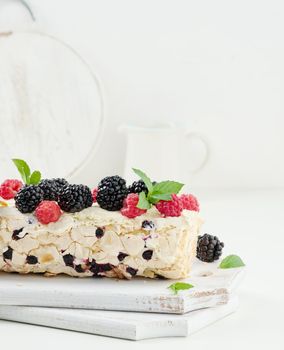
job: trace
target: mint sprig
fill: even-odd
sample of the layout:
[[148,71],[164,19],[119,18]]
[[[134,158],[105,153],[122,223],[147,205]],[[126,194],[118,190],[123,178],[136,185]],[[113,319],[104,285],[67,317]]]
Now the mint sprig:
[[142,171],[133,167],[133,171],[142,179],[146,186],[148,190],[148,194],[146,196],[145,192],[140,192],[137,207],[141,209],[150,209],[152,205],[157,203],[161,200],[168,201],[172,199],[172,194],[177,194],[185,184],[173,181],[164,181],[157,183],[154,185],[148,176]]
[[175,295],[181,290],[187,290],[193,288],[194,286],[188,283],[181,282],[177,282],[172,284],[167,288],[170,289],[171,289]]
[[245,266],[244,262],[242,260],[239,256],[235,255],[228,255],[228,256],[224,258],[221,262],[219,266],[219,268],[223,269],[236,268]]
[[12,159],[13,162],[17,168],[25,184],[30,185],[35,185],[39,183],[41,179],[41,175],[40,171],[36,170],[31,173],[30,167],[29,166],[24,160],[20,159]]

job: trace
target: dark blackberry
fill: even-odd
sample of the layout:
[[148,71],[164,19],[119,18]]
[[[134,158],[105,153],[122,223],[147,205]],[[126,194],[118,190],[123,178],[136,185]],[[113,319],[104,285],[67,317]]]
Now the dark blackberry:
[[72,212],[70,213],[78,212],[88,207],[92,206],[93,202],[91,190],[87,186],[83,185],[65,185],[59,192],[59,196],[58,203],[61,209],[66,212]]
[[69,184],[67,180],[63,178],[53,178],[52,180],[57,186],[59,190],[66,185],[68,185]]
[[198,236],[197,251],[197,258],[202,261],[207,262],[212,262],[219,259],[219,258],[222,254],[222,250],[224,246],[224,243],[219,241],[218,237],[209,234],[205,234],[201,236]]
[[29,264],[33,265],[38,263],[38,258],[36,256],[30,255],[28,256],[27,256],[26,260],[27,264]]
[[33,185],[28,185],[23,187],[22,187],[15,197],[15,205],[18,210],[23,213],[30,213],[34,211],[38,205],[43,199],[43,195],[44,195],[42,190],[39,186]]
[[113,267],[111,264],[107,263],[103,264],[99,264],[94,260],[92,260],[90,269],[89,270],[95,275],[93,276],[98,276],[100,274],[104,272],[111,271]]
[[76,272],[80,273],[84,273],[85,272],[81,265],[76,265],[75,268]]
[[58,187],[56,183],[52,180],[48,179],[45,179],[41,181],[38,186],[41,188],[44,194],[44,200],[58,201]]
[[153,254],[153,250],[148,250],[144,251],[142,255],[143,259],[147,260],[151,260]]
[[140,180],[133,182],[131,186],[128,187],[128,193],[135,193],[146,192],[144,193],[148,194],[148,190],[143,180],[140,179]]
[[105,177],[105,178],[101,180],[98,186],[98,190],[96,199],[101,208],[111,211],[116,211],[121,209],[123,205],[123,201],[128,193],[125,180],[118,176]]

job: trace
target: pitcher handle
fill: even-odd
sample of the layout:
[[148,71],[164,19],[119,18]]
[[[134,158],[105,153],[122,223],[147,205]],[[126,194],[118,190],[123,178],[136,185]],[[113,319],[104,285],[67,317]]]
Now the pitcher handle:
[[188,139],[195,139],[199,140],[203,144],[204,150],[205,150],[204,155],[200,163],[200,164],[190,173],[195,174],[204,168],[204,167],[208,161],[210,153],[209,146],[207,141],[204,136],[197,132],[186,131],[185,136]]

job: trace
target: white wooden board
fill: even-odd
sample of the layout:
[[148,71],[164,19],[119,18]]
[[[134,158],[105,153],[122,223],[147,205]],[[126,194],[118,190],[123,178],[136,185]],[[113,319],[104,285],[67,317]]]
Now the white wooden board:
[[161,337],[187,336],[216,321],[234,312],[237,308],[238,302],[235,296],[226,305],[194,311],[185,315],[151,314],[129,312],[109,311],[85,310],[50,308],[19,306],[0,306],[0,319],[39,325],[101,335],[127,339],[136,340]]
[[18,305],[75,308],[110,310],[135,311],[182,314],[197,309],[225,304],[239,283],[243,275],[244,269],[230,269],[226,270],[218,269],[216,264],[207,264],[195,260],[191,277],[183,281],[193,284],[194,288],[180,292],[176,296],[167,288],[174,280],[162,280],[138,279],[126,280],[86,278],[82,279],[60,276],[48,278],[38,275],[21,275],[4,273],[0,274],[0,305]]

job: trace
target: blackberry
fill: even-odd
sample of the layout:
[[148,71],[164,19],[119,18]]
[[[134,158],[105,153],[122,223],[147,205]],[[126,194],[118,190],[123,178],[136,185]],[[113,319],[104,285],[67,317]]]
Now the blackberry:
[[3,259],[6,260],[12,260],[13,252],[13,250],[9,245],[5,251],[3,251]]
[[105,178],[101,180],[98,186],[98,190],[96,199],[101,208],[105,209],[109,211],[115,211],[120,210],[123,206],[123,201],[126,197],[128,193],[125,180],[120,177],[116,175],[116,176],[105,177]]
[[78,212],[88,207],[92,206],[93,201],[92,196],[91,190],[87,186],[83,185],[64,185],[59,192],[59,196],[58,203],[61,209],[66,212],[72,212],[70,213]]
[[38,259],[37,257],[32,255],[28,255],[26,259],[26,263],[29,264],[33,265],[38,263]]
[[29,185],[22,187],[15,197],[15,205],[18,210],[23,213],[31,213],[35,210],[39,203],[43,200],[44,194],[42,190],[39,186],[33,185]]
[[57,201],[58,199],[59,191],[66,185],[68,185],[68,181],[62,178],[57,178],[55,179],[47,179],[41,180],[40,184],[39,182],[39,187],[43,190],[44,194],[44,200],[46,200]]
[[207,262],[212,262],[219,259],[219,258],[222,254],[222,250],[224,246],[224,243],[219,241],[218,237],[209,234],[205,234],[201,236],[198,236],[197,251],[197,258],[202,261]]
[[41,188],[44,194],[44,200],[57,201],[58,199],[58,187],[56,183],[52,180],[48,179],[45,179],[41,181],[38,186]]
[[148,190],[143,180],[140,179],[140,180],[133,182],[133,184],[132,185],[128,187],[128,193],[136,193],[145,192],[146,196],[148,194]]
[[147,260],[151,260],[153,254],[153,250],[148,250],[144,251],[142,255],[143,259]]

